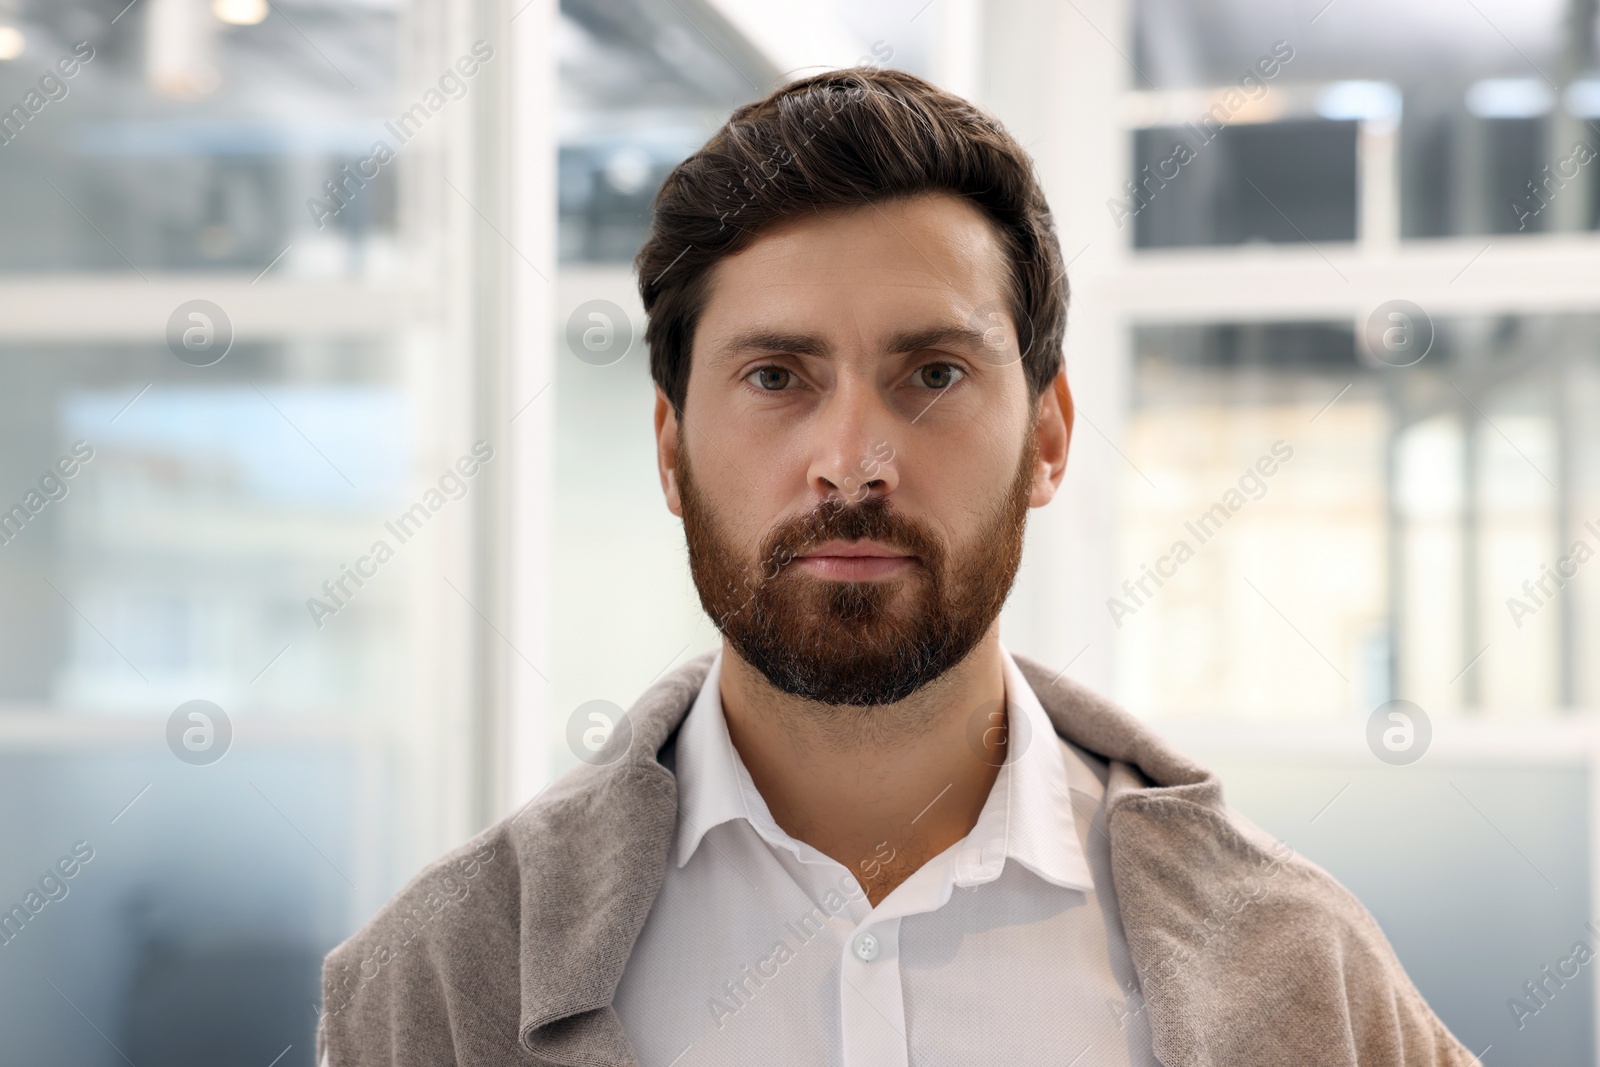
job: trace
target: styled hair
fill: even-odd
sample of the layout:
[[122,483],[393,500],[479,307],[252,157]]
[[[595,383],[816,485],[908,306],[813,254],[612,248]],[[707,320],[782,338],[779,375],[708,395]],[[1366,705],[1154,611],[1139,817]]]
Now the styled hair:
[[1010,266],[1009,306],[1032,399],[1038,399],[1060,370],[1069,290],[1053,220],[1029,156],[999,122],[964,100],[904,71],[859,67],[825,73],[794,82],[736,110],[704,146],[673,169],[655,196],[650,234],[635,258],[653,378],[681,418],[685,402],[694,332],[709,295],[709,272],[723,258],[741,251],[775,223],[820,210],[859,207],[905,197],[943,192],[967,199],[993,223]]

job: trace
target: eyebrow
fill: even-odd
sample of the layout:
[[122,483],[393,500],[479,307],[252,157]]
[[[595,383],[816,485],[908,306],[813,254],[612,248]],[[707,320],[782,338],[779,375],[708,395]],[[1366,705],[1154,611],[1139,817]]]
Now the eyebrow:
[[969,326],[945,326],[906,331],[892,336],[889,349],[896,353],[912,352],[927,348],[948,348],[971,349],[981,347],[984,343],[985,331]]
[[[718,347],[718,355],[722,358],[731,358],[742,353],[755,351],[778,352],[800,356],[828,357],[831,353],[831,346],[819,336],[758,329],[736,335]],[[887,347],[889,352],[899,354],[930,348],[951,347],[961,349],[976,349],[984,344],[984,331],[968,326],[936,326],[903,331],[890,336]]]
[[732,357],[745,352],[761,351],[778,352],[806,356],[826,356],[830,347],[818,336],[757,329],[736,335],[719,346],[719,356]]

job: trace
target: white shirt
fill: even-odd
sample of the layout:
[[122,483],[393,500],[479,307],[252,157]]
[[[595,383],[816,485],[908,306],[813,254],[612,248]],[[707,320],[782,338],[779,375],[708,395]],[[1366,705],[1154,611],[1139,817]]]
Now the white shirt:
[[[719,697],[720,652],[679,732],[674,755],[680,807],[676,838],[663,885],[627,965],[613,1004],[643,1067],[726,1065],[901,1067],[986,1063],[1018,1067],[1156,1067],[1143,1000],[1130,962],[1111,884],[1103,805],[1105,762],[1060,739],[1011,655],[1003,650],[1009,731],[1005,760],[972,832],[918,869],[873,908],[851,870],[780,829],[731,742]],[[895,847],[892,839],[863,861],[863,874]]]

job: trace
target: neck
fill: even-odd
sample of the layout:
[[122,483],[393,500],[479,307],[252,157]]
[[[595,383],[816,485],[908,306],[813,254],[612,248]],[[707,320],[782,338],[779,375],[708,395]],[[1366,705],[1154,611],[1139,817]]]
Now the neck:
[[[725,642],[719,690],[731,740],[780,828],[845,866],[861,884],[873,906],[924,863],[967,835],[975,824],[998,774],[1000,743],[992,725],[1004,725],[1005,687],[997,625],[993,627],[966,658],[944,675],[899,703],[863,708],[831,706],[797,698],[776,689]],[[985,759],[972,746],[985,745]]]

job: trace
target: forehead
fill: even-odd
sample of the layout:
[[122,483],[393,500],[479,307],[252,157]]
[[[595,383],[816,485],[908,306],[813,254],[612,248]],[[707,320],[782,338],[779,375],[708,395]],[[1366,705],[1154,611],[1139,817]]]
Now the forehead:
[[1006,302],[1010,288],[1010,270],[996,225],[978,208],[959,196],[937,194],[821,213],[788,220],[763,233],[745,249],[718,262],[711,272],[708,298],[696,335],[696,343],[758,320],[765,326],[823,332],[889,333],[913,324],[911,319],[960,324],[983,308]]

